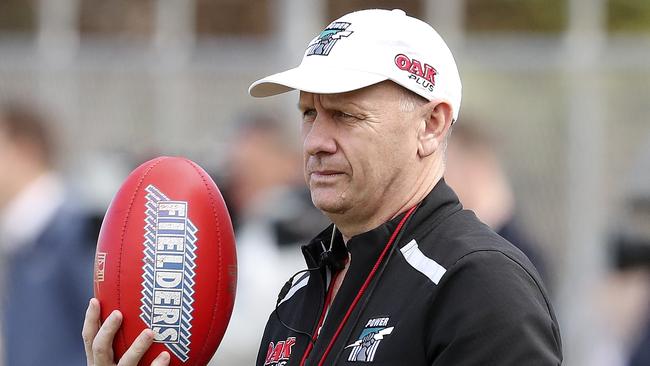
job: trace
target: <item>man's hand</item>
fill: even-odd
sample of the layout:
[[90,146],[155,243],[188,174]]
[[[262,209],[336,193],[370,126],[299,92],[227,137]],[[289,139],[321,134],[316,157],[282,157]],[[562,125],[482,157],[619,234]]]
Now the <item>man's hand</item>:
[[[103,324],[100,324],[100,305],[98,299],[91,299],[86,314],[82,334],[88,366],[136,366],[144,354],[149,348],[153,342],[154,336],[153,332],[149,329],[143,330],[133,343],[116,364],[114,357],[112,346],[114,337],[120,326],[122,321],[122,314],[117,310],[112,312]],[[162,352],[151,364],[151,366],[168,366],[170,361],[170,356],[168,352]]]

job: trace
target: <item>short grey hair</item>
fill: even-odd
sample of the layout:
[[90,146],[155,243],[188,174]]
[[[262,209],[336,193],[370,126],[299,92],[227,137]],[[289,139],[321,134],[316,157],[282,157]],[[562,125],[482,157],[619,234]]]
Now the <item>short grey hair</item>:
[[410,90],[400,86],[399,107],[400,111],[405,112],[412,112],[418,107],[427,103],[428,101],[427,99],[421,96]]

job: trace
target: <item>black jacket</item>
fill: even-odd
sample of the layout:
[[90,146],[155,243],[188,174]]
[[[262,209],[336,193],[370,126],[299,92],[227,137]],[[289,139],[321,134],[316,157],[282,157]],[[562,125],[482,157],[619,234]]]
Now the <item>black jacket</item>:
[[[396,233],[397,226],[404,219],[405,213],[370,231],[351,238],[347,244],[351,260],[347,274],[325,317],[323,311],[332,274],[329,266],[322,265],[318,269],[296,276],[277,309],[270,317],[265,330],[256,365],[298,365],[307,352],[305,365],[353,365],[363,361],[375,365],[494,366],[521,365],[561,365],[562,355],[559,327],[548,297],[538,274],[528,259],[517,249],[479,221],[471,211],[463,210],[454,192],[441,180],[406,222],[400,233]],[[330,242],[331,226],[302,248],[309,268],[319,267],[319,257]],[[377,259],[393,234],[397,237],[380,264],[376,266]],[[335,238],[333,252],[339,256],[345,248],[339,233]],[[351,311],[352,303],[375,266],[374,275]],[[318,334],[314,344],[310,345],[309,336],[298,332]],[[319,332],[318,324],[324,316],[324,322]]]

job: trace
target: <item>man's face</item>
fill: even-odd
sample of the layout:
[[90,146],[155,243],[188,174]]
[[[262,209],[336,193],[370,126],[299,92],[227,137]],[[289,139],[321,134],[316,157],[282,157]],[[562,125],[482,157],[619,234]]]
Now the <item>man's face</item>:
[[400,87],[391,82],[384,82],[358,90],[339,94],[315,94],[304,92],[300,94],[299,108],[303,116],[302,128],[305,180],[310,189],[313,204],[327,214],[344,214],[362,220],[373,215],[383,205],[393,200],[401,199],[402,189],[409,185],[409,175],[404,173],[417,158],[417,112],[405,112],[400,110]]

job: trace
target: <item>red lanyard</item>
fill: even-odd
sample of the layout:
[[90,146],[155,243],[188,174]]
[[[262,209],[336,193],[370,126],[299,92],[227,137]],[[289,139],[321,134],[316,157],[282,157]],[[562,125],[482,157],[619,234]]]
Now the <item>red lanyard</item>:
[[[410,209],[401,220],[383,249],[380,255],[368,276],[361,287],[338,326],[323,354],[317,366],[322,366],[333,346],[354,309],[372,280],[380,265],[403,226],[406,221],[416,209],[417,205]],[[322,326],[325,312],[331,300],[331,293],[332,285],[335,281],[334,277],[328,290],[328,294],[322,314],[316,331]],[[309,354],[313,347],[313,343],[311,341],[301,361],[300,366],[303,366]]]
[[317,325],[314,331],[314,335],[313,335],[310,343],[309,343],[307,348],[300,363],[301,366],[304,364],[308,356],[311,351],[316,340],[318,336],[320,327],[322,327],[325,317],[328,308],[332,300],[332,296],[333,292],[332,290],[335,282],[340,272],[337,272],[332,278],[328,290],[325,303],[320,317]]

